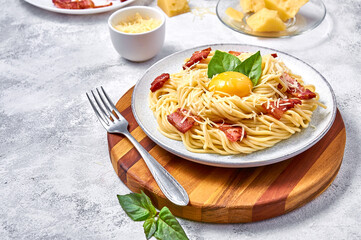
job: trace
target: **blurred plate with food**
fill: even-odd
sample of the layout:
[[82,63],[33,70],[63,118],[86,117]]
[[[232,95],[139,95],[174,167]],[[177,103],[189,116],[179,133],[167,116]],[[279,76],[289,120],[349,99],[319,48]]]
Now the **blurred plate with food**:
[[115,10],[123,7],[135,1],[136,0],[24,0],[27,2],[37,7],[50,11],[65,14],[73,14],[78,15],[89,14],[93,14],[105,12]]
[[272,38],[279,37],[286,37],[295,36],[311,30],[317,27],[323,20],[326,14],[326,8],[321,0],[236,0],[219,0],[216,9],[217,15],[221,22],[233,30],[243,34],[260,37],[268,37]]

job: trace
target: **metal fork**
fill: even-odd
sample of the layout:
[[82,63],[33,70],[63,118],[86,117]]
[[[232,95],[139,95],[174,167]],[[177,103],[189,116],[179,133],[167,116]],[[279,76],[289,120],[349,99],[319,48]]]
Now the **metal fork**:
[[[148,167],[154,178],[161,190],[168,199],[176,205],[185,206],[189,203],[189,198],[187,193],[184,189],[170,174],[165,168],[154,159],[128,131],[128,123],[126,119],[122,116],[101,86],[101,93],[97,88],[96,90],[101,101],[96,96],[92,90],[91,92],[95,101],[95,103],[89,96],[87,92],[86,94],[91,105],[94,111],[100,122],[106,130],[110,133],[122,134],[122,135],[126,136],[139,152]],[[97,107],[99,108],[100,112],[98,111]],[[115,115],[113,111],[116,113]]]

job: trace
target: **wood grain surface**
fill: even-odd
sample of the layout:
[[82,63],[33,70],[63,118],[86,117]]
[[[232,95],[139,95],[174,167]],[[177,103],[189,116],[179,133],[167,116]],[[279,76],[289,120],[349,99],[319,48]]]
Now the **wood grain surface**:
[[156,207],[161,208],[166,205],[176,216],[201,222],[228,223],[253,222],[270,218],[284,214],[307,203],[323,192],[332,182],[336,176],[342,162],[346,139],[345,125],[338,111],[334,124],[324,138],[306,152],[282,162],[266,166],[251,168],[222,168],[203,165],[183,159],[164,150],[147,137],[135,121],[131,108],[131,102],[132,88],[119,100],[116,106],[129,123],[129,131],[150,153],[157,160],[176,178],[189,194],[190,202],[188,206],[183,207],[177,206],[168,201],[160,190],[140,155],[129,141],[121,135],[108,134],[108,142],[111,161],[115,171],[123,182],[134,192],[142,190],[149,196]]

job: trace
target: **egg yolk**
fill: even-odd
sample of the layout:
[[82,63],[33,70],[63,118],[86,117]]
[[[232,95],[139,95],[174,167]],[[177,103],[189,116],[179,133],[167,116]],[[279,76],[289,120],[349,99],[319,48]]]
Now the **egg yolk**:
[[208,89],[215,92],[225,93],[225,95],[229,94],[231,96],[238,95],[236,96],[243,97],[248,96],[251,92],[253,85],[252,81],[245,75],[241,73],[237,72],[233,72],[229,71],[230,72],[225,72],[221,73],[214,77],[212,79],[209,84]]

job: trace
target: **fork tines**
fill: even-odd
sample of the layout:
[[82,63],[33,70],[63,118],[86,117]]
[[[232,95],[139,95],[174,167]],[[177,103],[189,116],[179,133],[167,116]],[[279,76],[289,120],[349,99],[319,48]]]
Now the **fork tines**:
[[[95,101],[95,102],[90,98],[88,93],[86,93],[88,99],[96,115],[103,126],[103,127],[107,129],[112,123],[119,121],[120,112],[119,114],[119,112],[107,94],[104,90],[102,86],[100,87],[101,91],[100,92],[98,88],[96,88],[97,93],[97,97],[93,90],[91,90],[91,92]],[[100,111],[97,110],[99,109]]]

